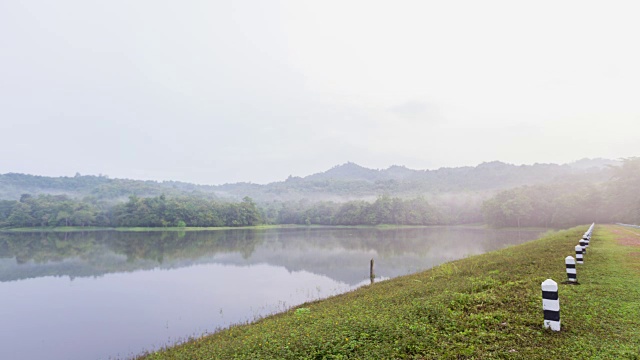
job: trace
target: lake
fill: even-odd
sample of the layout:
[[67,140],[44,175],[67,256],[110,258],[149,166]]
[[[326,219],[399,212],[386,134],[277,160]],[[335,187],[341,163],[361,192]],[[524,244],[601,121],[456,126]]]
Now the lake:
[[369,261],[375,259],[375,282],[424,270],[445,262],[525,242],[540,236],[546,230],[495,230],[478,227],[364,228],[295,227],[289,228],[250,230],[246,229],[182,232],[127,232],[105,231],[63,233],[0,233],[0,359],[98,359],[127,358],[238,323],[250,321],[310,301],[345,292],[370,283]]

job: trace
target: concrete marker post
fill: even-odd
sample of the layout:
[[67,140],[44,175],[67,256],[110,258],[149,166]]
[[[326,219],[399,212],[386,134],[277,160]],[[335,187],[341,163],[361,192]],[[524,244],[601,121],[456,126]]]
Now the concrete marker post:
[[590,234],[589,236],[586,232],[584,236],[583,234],[582,240],[584,240],[586,244],[587,247],[589,247],[590,239]]
[[583,254],[582,250],[583,250],[582,246],[578,245],[575,246],[576,258],[576,263],[579,264],[583,264],[584,262]]
[[550,328],[554,331],[560,331],[561,327],[560,320],[560,309],[558,291],[558,284],[550,278],[541,283],[544,319],[544,328]]
[[576,260],[571,256],[567,256],[565,259],[566,270],[569,282],[577,283],[577,281]]
[[579,241],[579,245],[583,248],[583,255],[586,255],[587,251],[587,245],[584,239],[582,239]]

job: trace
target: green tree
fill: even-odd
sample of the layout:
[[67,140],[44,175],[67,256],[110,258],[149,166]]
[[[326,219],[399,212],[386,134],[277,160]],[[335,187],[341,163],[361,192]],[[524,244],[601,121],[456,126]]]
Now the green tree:
[[18,202],[14,207],[10,215],[7,220],[8,225],[12,227],[31,227],[36,225],[36,221],[31,214],[31,206],[23,202]]

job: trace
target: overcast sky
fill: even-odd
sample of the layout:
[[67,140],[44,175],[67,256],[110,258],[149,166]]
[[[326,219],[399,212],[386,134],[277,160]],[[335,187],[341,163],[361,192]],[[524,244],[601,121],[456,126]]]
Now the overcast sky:
[[0,5],[0,173],[15,172],[45,175],[103,174],[123,178],[189,181],[208,185],[242,181],[262,183],[319,172],[348,161],[376,169],[396,164],[418,169],[474,165],[494,159],[516,164],[543,162],[566,163],[586,157],[620,158],[640,155],[640,5],[635,1],[332,1],[199,1],[75,0],[37,1],[1,0]]

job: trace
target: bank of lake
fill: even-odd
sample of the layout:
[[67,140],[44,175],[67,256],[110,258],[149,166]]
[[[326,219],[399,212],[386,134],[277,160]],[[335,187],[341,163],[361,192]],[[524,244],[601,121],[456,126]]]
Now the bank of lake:
[[[574,247],[588,226],[583,226],[549,234],[540,239],[501,250],[447,263],[426,271],[377,283],[327,299],[303,304],[283,313],[267,317],[250,324],[240,325],[157,352],[139,356],[140,359],[389,359],[538,359],[563,358],[640,359],[640,234],[637,230],[611,225],[597,225],[584,264],[578,266],[579,285],[561,285],[566,278],[564,259],[567,255],[574,255]],[[549,277],[560,283],[560,295],[562,332],[554,332],[543,329],[540,284]]]
[[[227,230],[251,230],[274,229],[301,228],[327,228],[346,229],[350,228],[359,229],[388,229],[435,228],[444,228],[452,226],[459,228],[489,228],[484,224],[442,225],[404,225],[390,224],[368,225],[307,225],[285,224],[266,224],[264,225],[246,226],[230,227],[226,226],[216,227],[82,227],[76,226],[36,227],[14,228],[0,228],[0,232],[78,232],[101,231],[140,232],[188,231],[204,231]],[[533,228],[524,227],[520,228],[499,228],[502,230],[536,230],[540,228]]]

